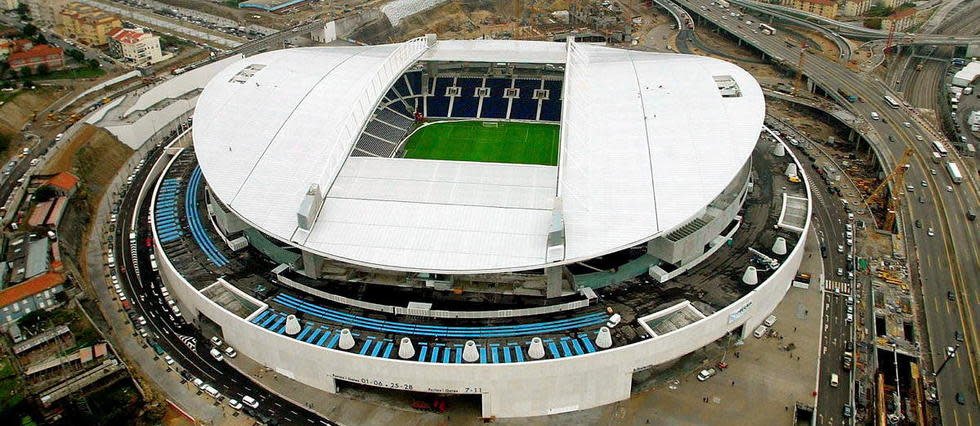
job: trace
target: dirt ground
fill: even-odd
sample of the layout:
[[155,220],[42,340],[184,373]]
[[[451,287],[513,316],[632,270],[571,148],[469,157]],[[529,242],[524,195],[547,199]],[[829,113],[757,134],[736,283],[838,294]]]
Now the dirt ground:
[[0,132],[9,136],[13,139],[16,139],[25,123],[32,119],[34,113],[42,110],[66,93],[66,91],[54,88],[42,87],[35,90],[23,90],[4,103],[0,108]]
[[76,270],[85,277],[85,264],[73,264],[73,259],[84,259],[83,253],[86,236],[90,230],[91,217],[103,195],[106,187],[118,170],[133,153],[132,149],[123,144],[105,129],[87,125],[74,136],[62,151],[52,158],[46,172],[70,171],[80,178],[79,188],[72,197],[59,228],[63,257],[70,270]]

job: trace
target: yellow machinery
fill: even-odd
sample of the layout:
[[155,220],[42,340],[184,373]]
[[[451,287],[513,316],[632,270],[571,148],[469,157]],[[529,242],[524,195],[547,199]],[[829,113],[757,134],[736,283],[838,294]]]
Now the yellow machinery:
[[[869,207],[878,206],[886,208],[886,214],[882,229],[889,232],[893,232],[895,218],[902,198],[905,192],[904,183],[904,176],[909,167],[908,161],[914,153],[912,149],[907,149],[896,166],[882,181],[867,198],[866,203]],[[886,203],[884,199],[885,190],[890,182],[894,185],[895,191],[891,196]]]

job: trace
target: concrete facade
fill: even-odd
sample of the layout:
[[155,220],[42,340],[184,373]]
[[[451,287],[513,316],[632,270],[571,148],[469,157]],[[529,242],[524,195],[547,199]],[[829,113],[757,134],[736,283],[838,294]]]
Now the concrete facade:
[[742,298],[709,316],[676,331],[627,345],[584,355],[552,360],[504,364],[440,364],[377,358],[344,351],[324,348],[266,330],[249,322],[260,310],[242,318],[224,309],[203,295],[180,275],[159,245],[153,246],[160,263],[160,275],[180,304],[186,318],[198,322],[202,315],[220,326],[224,340],[252,359],[291,379],[327,392],[337,392],[338,380],[385,388],[423,392],[482,395],[482,416],[517,417],[553,414],[574,411],[612,403],[630,398],[634,371],[666,363],[696,350],[736,330],[745,338],[771,313],[788,290],[802,260],[810,220],[807,214],[807,222],[800,240],[777,271]]

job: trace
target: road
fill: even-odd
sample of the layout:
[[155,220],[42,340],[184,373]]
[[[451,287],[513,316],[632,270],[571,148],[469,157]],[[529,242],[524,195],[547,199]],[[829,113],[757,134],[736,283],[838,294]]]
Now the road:
[[[807,54],[804,74],[828,93],[833,93],[840,87],[863,98],[865,103],[843,103],[859,117],[868,117],[873,110],[882,116],[883,120],[870,120],[871,127],[880,138],[871,137],[873,145],[886,170],[893,168],[906,148],[915,151],[906,179],[914,184],[924,179],[928,186],[917,193],[927,198],[928,203],[904,202],[901,209],[902,218],[912,219],[901,221],[905,233],[912,232],[916,243],[909,254],[920,259],[927,325],[930,337],[929,347],[934,365],[956,330],[965,333],[965,341],[957,363],[946,367],[938,381],[941,411],[948,424],[976,424],[980,419],[980,395],[978,391],[977,357],[980,352],[977,335],[980,311],[980,286],[974,285],[980,266],[980,228],[966,219],[967,208],[978,206],[975,171],[966,169],[967,181],[960,185],[953,184],[942,168],[929,162],[932,150],[928,141],[941,138],[911,111],[903,106],[893,110],[884,102],[882,94],[891,93],[880,80],[848,69],[842,65],[819,55]],[[795,61],[800,49],[788,47],[778,36],[767,36],[738,26],[734,21],[705,14],[710,21],[772,57]],[[710,5],[706,0],[678,0],[691,12],[701,14],[700,7]],[[954,291],[956,298],[947,309],[938,304],[948,291]],[[958,391],[968,396],[965,405],[956,404],[954,396]],[[922,229],[913,229],[910,224],[917,219],[926,224]],[[927,227],[934,228],[935,236],[927,236]],[[884,142],[890,135],[896,142]],[[938,167],[938,172],[932,175],[929,170]],[[917,141],[916,135],[922,136],[924,141]],[[903,125],[908,120],[909,128]]]
[[[144,316],[148,323],[146,329],[150,334],[149,339],[155,339],[183,370],[215,387],[222,395],[221,403],[226,403],[228,398],[241,399],[245,394],[254,397],[260,404],[256,410],[259,417],[265,416],[285,424],[330,424],[329,422],[255,385],[251,380],[223,362],[216,361],[208,354],[211,345],[196,328],[185,323],[182,318],[175,317],[166,298],[161,292],[162,284],[158,274],[152,271],[149,259],[152,249],[144,243],[151,235],[147,221],[151,196],[146,196],[140,206],[135,206],[140,184],[133,184],[122,196],[115,230],[113,234],[113,248],[117,262],[118,277],[133,305],[134,313],[132,317]],[[141,169],[133,182],[144,182],[151,165],[159,157],[161,149],[148,153],[146,166]],[[133,214],[137,214],[137,243],[131,245],[129,235]],[[191,339],[195,344],[189,345],[185,342]],[[202,394],[201,398],[210,398],[207,394]],[[145,182],[151,186],[155,182]]]

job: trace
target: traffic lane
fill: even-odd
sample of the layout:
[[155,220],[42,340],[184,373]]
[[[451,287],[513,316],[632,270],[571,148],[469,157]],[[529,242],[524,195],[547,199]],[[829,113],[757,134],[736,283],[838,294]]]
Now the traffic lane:
[[[193,327],[174,327],[170,324],[175,322],[169,305],[159,289],[161,284],[149,264],[149,253],[153,250],[138,247],[136,261],[139,266],[139,274],[128,265],[132,265],[131,250],[127,230],[124,226],[117,226],[115,240],[119,259],[126,262],[127,283],[136,283],[140,288],[140,294],[130,285],[130,292],[135,298],[135,305],[144,315],[156,335],[156,339],[176,363],[196,377],[201,378],[219,390],[220,394],[240,400],[244,395],[251,395],[260,402],[260,411],[274,418],[278,418],[287,422],[302,421],[313,423],[322,419],[306,410],[295,410],[293,404],[254,385],[251,381],[223,362],[215,361],[209,353],[211,346]],[[135,206],[136,188],[135,184],[124,198],[120,209],[121,223],[128,223],[132,216],[125,216],[122,212],[131,212],[139,218],[137,234],[142,235],[147,232],[145,228],[148,224],[144,219],[149,213],[150,196],[145,198],[142,206]],[[194,337],[197,343],[193,351],[180,340],[181,335]]]

